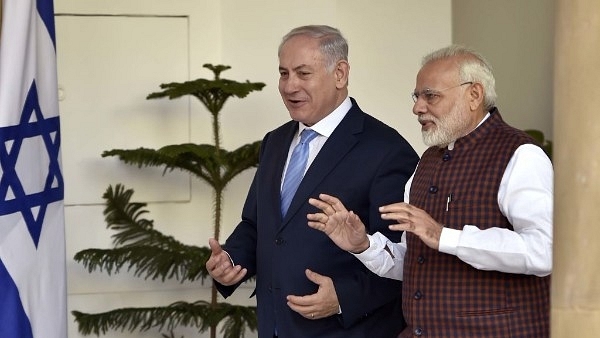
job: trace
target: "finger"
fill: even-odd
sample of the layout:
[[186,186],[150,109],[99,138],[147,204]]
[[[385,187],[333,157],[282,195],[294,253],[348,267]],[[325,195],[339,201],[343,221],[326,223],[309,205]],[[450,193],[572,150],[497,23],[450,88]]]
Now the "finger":
[[401,223],[403,224],[397,224],[389,225],[388,228],[393,231],[405,231],[414,232],[414,227],[406,223]]
[[217,276],[221,276],[224,275],[227,270],[232,267],[232,266],[231,262],[227,259],[228,260],[223,259],[222,255],[218,256],[212,256],[212,258],[207,261],[207,268],[209,272],[213,275]]
[[242,280],[246,274],[247,273],[247,269],[238,265],[236,266],[228,269],[224,278],[232,283],[236,283]]
[[[319,199],[313,198],[309,198],[309,204],[323,211],[329,207],[330,205],[327,203]],[[322,193],[321,195],[323,195]]]
[[209,273],[216,267],[217,263],[217,258],[216,260],[214,256],[211,256],[207,261],[205,265]]
[[381,218],[387,220],[394,220],[400,223],[410,222],[411,217],[413,217],[411,213],[407,210],[403,209],[404,210],[397,210],[385,212],[381,213]]
[[323,284],[324,280],[326,277],[315,272],[309,269],[305,269],[305,274],[309,280],[318,285],[319,285]]
[[226,252],[221,249],[220,248],[216,254],[213,250],[210,256],[206,263],[207,269],[211,270],[215,270],[217,267],[226,268],[224,267],[229,267],[233,265],[229,257],[226,253]]
[[206,264],[206,266],[209,271],[213,271],[216,267],[220,265],[223,260],[223,259],[222,255],[218,255],[212,254],[211,255],[207,261]]
[[332,208],[334,212],[337,211],[347,211],[345,207],[341,201],[337,198],[326,194],[321,194],[320,193],[319,198],[328,204]]
[[326,225],[320,222],[308,221],[307,223],[309,227],[313,228],[313,229],[321,231],[327,233]]
[[407,203],[402,202],[398,202],[379,207],[380,214],[385,212],[387,213],[400,211],[407,210],[408,207],[411,207],[411,205]]
[[239,282],[244,278],[247,273],[247,269],[243,268],[239,266],[232,267],[225,270],[221,271],[221,274],[217,275],[218,281],[222,284],[227,285],[231,285],[235,284]]
[[300,310],[304,307],[305,307],[311,304],[309,301],[307,301],[305,296],[301,296],[289,295],[286,297],[289,305],[295,309]]
[[320,198],[324,197],[328,200],[324,200],[312,198],[309,199],[309,204],[310,204],[320,209],[324,213],[328,215],[333,215],[336,211],[336,210],[331,204],[336,202],[334,201],[340,201],[336,198],[325,194],[320,194],[319,197]]
[[212,254],[216,255],[220,253],[222,251],[222,247],[221,246],[217,240],[213,238],[210,238],[209,241],[209,245],[211,249],[212,253]]
[[307,214],[307,218],[310,222],[311,221],[319,222],[322,218],[324,214],[322,213],[314,213],[312,214]]
[[314,294],[302,296],[292,295],[288,295],[286,298],[288,302],[288,303],[292,304],[298,308],[300,310],[304,309],[307,307],[311,307],[311,309],[317,304],[318,300],[318,298],[317,293]]
[[299,314],[308,319],[316,319],[315,313],[313,308],[310,306],[306,306],[300,305],[291,301],[287,302],[288,307]]

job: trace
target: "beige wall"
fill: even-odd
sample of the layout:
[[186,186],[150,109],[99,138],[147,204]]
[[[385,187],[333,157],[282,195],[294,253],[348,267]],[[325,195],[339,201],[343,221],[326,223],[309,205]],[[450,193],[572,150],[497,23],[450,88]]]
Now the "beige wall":
[[[340,27],[350,43],[350,91],[364,110],[400,130],[419,152],[423,151],[418,125],[411,112],[412,104],[410,97],[421,55],[451,42],[451,2],[440,0],[436,6],[425,5],[420,1],[379,0],[376,7],[359,0],[311,0],[302,2],[286,0],[186,0],[172,1],[150,0],[107,0],[101,1],[55,0],[59,73],[61,121],[63,137],[63,161],[66,185],[66,226],[69,311],[99,312],[118,307],[165,305],[177,300],[208,299],[207,287],[199,284],[145,281],[123,274],[111,278],[103,273],[90,274],[71,259],[76,252],[91,247],[109,248],[112,244],[103,220],[101,195],[109,184],[122,183],[136,191],[135,201],[149,202],[150,215],[158,229],[188,244],[205,246],[212,233],[211,192],[201,183],[177,175],[162,177],[161,173],[129,167],[113,159],[102,159],[99,152],[113,148],[158,147],[167,142],[211,142],[209,114],[195,101],[144,100],[145,94],[159,90],[159,83],[211,76],[201,65],[205,63],[223,63],[234,67],[221,75],[227,78],[265,82],[268,86],[261,92],[253,93],[243,100],[233,99],[226,104],[222,114],[223,145],[228,149],[262,138],[265,132],[289,119],[277,91],[278,74],[276,49],[282,35],[296,25],[322,23]],[[225,194],[223,239],[230,233],[237,221],[253,172],[249,171],[232,182]],[[252,304],[249,286],[227,301]],[[129,334],[111,331],[110,337],[157,337],[154,332]],[[69,313],[69,338],[81,337]],[[175,335],[197,336],[191,329]],[[161,29],[148,25],[148,21],[161,25]],[[176,115],[166,118],[164,113],[175,111]],[[167,45],[170,39],[176,47]]]
[[480,51],[492,65],[495,73],[498,97],[498,107],[505,120],[516,127],[524,129],[538,129],[544,132],[547,138],[552,139],[553,87],[554,23],[554,0],[452,0],[452,11],[453,42],[470,46]]

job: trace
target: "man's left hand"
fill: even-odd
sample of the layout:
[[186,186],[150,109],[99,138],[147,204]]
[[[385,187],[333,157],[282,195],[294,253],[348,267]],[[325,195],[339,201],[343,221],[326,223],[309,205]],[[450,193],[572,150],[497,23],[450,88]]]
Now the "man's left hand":
[[307,269],[305,272],[308,279],[310,280],[319,286],[318,291],[313,294],[304,296],[288,295],[287,298],[287,304],[291,309],[308,319],[319,319],[331,316],[337,314],[339,310],[339,303],[332,279]]
[[439,244],[443,226],[434,219],[425,211],[407,203],[402,202],[388,205],[378,208],[381,214],[381,218],[385,220],[395,220],[399,224],[390,225],[388,229],[396,231],[406,231],[416,234],[427,246],[439,251]]

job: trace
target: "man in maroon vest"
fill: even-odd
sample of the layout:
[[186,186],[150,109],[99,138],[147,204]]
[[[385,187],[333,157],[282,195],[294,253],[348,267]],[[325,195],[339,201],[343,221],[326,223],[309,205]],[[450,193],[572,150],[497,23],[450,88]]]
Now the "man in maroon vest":
[[527,134],[506,124],[495,106],[495,81],[488,62],[475,51],[459,46],[451,46],[426,55],[416,80],[413,111],[422,127],[423,140],[430,148],[425,151],[415,172],[405,187],[405,202],[382,206],[380,210],[382,219],[398,222],[389,229],[404,232],[401,243],[394,243],[379,233],[367,236],[362,221],[336,197],[323,194],[309,202],[320,210],[308,216],[310,227],[323,231],[341,248],[351,252],[371,270],[381,276],[403,280],[403,312],[408,325],[399,337],[549,337],[549,294],[552,257],[553,168],[549,159]]

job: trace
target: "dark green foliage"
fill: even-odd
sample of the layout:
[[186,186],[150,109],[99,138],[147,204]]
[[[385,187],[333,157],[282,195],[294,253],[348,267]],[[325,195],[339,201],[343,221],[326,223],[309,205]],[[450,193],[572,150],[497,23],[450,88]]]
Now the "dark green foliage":
[[133,308],[124,308],[112,310],[104,313],[92,314],[87,314],[76,311],[72,312],[79,324],[80,333],[87,335],[92,334],[98,335],[105,334],[110,330],[131,331],[146,331],[150,329],[171,330],[181,325],[198,327],[199,332],[204,332],[213,325],[217,324],[224,320],[222,331],[224,338],[233,338],[244,337],[244,328],[255,331],[257,327],[256,314],[256,307],[231,305],[226,303],[219,303],[214,306],[205,301],[198,301],[193,303],[181,302],[176,302],[165,307]]
[[230,152],[222,149],[218,149],[212,145],[191,143],[165,146],[157,150],[144,148],[129,150],[115,149],[103,152],[102,156],[118,156],[120,160],[126,163],[140,167],[164,167],[165,172],[177,169],[189,172],[215,188],[223,188],[236,176],[243,171],[257,165],[261,141],[257,141],[253,143],[244,145],[235,150]]
[[210,64],[205,64],[202,66],[211,70],[215,75],[215,80],[199,79],[180,83],[174,82],[159,85],[164,91],[149,94],[146,98],[151,99],[167,97],[173,99],[188,95],[191,95],[199,99],[212,114],[217,114],[222,108],[227,99],[232,96],[243,98],[253,91],[261,90],[266,85],[263,83],[252,83],[248,81],[242,83],[235,81],[220,78],[220,72],[231,68],[230,66],[220,65],[214,66]]
[[103,197],[106,201],[106,207],[104,213],[108,228],[116,231],[112,236],[115,249],[88,249],[78,252],[74,257],[75,261],[81,263],[91,272],[98,270],[105,271],[110,275],[118,273],[124,267],[129,271],[133,270],[135,276],[147,279],[175,279],[181,282],[187,281],[204,280],[208,275],[202,264],[210,257],[210,249],[203,247],[198,247],[185,245],[171,237],[154,230],[152,221],[140,217],[149,211],[144,209],[146,203],[135,203],[129,202],[134,190],[127,190],[121,185],[117,185],[113,191],[112,186],[108,188]]

